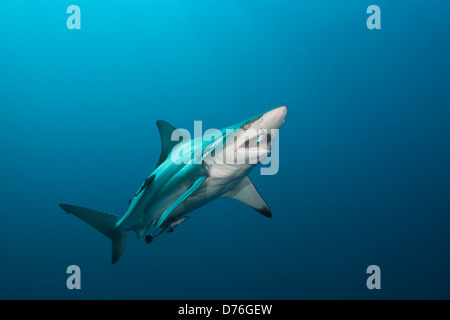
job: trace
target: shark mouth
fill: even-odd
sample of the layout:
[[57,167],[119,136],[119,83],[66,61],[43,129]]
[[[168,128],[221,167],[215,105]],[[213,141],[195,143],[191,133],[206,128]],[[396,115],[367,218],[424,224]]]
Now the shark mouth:
[[268,132],[267,133],[263,133],[252,137],[246,137],[245,141],[237,148],[241,149],[251,150],[256,149],[270,149],[272,141],[272,134]]
[[259,132],[255,132],[255,134],[247,134],[244,141],[237,147],[237,164],[257,164],[263,159],[270,155],[271,151],[271,145],[273,140],[274,134],[269,130],[265,130],[261,129]]

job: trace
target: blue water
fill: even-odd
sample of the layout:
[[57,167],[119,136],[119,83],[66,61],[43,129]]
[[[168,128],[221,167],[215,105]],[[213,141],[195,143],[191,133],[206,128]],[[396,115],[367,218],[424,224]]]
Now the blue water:
[[[1,234],[0,299],[90,299],[335,299],[450,298],[450,61],[450,1],[327,1],[321,0],[287,1],[251,0],[57,1],[35,1],[3,0],[0,9],[0,211]],[[197,210],[185,224],[149,245],[130,232],[123,256],[116,265],[111,265],[111,242],[99,232],[57,207],[60,202],[93,208],[123,215],[130,199],[154,167],[160,154],[160,139],[155,122],[163,118],[178,127],[193,129],[193,120],[202,120],[204,128],[224,128],[279,105],[288,106],[287,120],[280,133],[280,171],[274,176],[261,176],[255,169],[250,176],[271,209],[274,217],[269,220],[236,201],[222,198]],[[75,264],[81,267],[81,291],[66,289],[66,267]],[[373,263],[381,268],[381,290],[366,289],[366,268]],[[366,8],[372,4],[380,5],[382,30],[368,30]],[[81,7],[81,30],[68,30],[66,8],[73,3]]]

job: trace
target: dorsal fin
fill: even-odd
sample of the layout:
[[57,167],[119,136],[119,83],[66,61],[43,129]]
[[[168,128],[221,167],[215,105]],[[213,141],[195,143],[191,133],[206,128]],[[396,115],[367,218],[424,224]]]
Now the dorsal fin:
[[[178,141],[173,141],[171,140],[172,134],[177,129],[173,126],[167,122],[162,120],[158,120],[156,124],[159,130],[161,138],[161,144],[162,148],[161,150],[161,154],[156,167],[158,167],[161,163],[165,161],[167,157],[171,152],[174,147],[180,142]],[[181,134],[180,132],[180,135],[185,136]]]
[[247,175],[235,188],[222,195],[222,197],[232,198],[237,200],[247,205],[255,210],[260,213],[269,218],[272,216],[271,212],[268,206],[256,189]]

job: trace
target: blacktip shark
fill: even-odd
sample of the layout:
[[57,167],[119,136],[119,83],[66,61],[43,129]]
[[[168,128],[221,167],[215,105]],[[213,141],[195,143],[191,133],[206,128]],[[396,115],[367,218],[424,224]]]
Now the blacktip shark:
[[[139,239],[149,232],[145,239],[148,244],[159,236],[174,229],[189,218],[187,214],[220,197],[237,199],[267,217],[271,217],[271,211],[250,180],[248,175],[253,167],[267,157],[271,150],[272,142],[285,120],[287,108],[282,106],[219,131],[221,135],[205,142],[202,136],[191,139],[184,135],[176,128],[164,121],[156,121],[161,137],[162,151],[156,168],[144,182],[130,202],[128,210],[122,217],[110,213],[64,204],[59,204],[63,210],[74,215],[92,226],[112,240],[112,264],[116,263],[122,254],[128,230],[134,231]],[[243,155],[245,162],[229,161],[229,155]],[[172,137],[183,137],[182,143]],[[186,161],[189,156],[192,161]]]

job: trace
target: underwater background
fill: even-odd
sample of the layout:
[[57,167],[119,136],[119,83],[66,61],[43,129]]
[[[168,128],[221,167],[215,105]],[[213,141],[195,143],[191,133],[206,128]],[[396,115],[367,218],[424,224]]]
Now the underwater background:
[[[263,0],[41,1],[3,0],[0,6],[0,245],[0,299],[450,299],[450,1],[385,1]],[[130,199],[153,169],[160,155],[160,138],[155,122],[162,118],[177,127],[193,130],[193,121],[203,120],[203,129],[225,127],[281,105],[289,107],[286,122],[280,132],[280,166],[277,175],[261,176],[257,167],[250,177],[274,213],[270,220],[235,200],[219,199],[197,210],[185,224],[149,245],[130,231],[122,259],[111,266],[111,241],[84,222],[64,212],[57,204],[67,203],[123,215]],[[73,263],[81,268],[81,290],[68,290],[66,268]],[[381,268],[381,290],[367,290],[367,266],[375,264]],[[81,8],[81,30],[68,30],[66,7],[74,4]],[[368,30],[366,7],[374,4],[381,8],[381,30]]]

